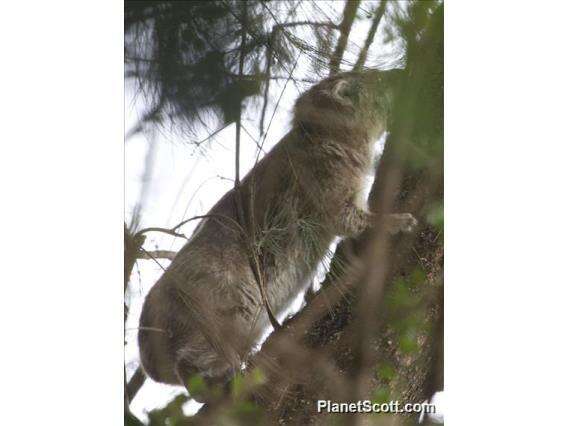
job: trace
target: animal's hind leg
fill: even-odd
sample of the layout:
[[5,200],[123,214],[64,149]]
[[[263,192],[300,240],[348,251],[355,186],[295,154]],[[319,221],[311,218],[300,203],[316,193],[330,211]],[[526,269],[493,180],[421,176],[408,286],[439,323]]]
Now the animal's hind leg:
[[208,402],[217,395],[225,392],[218,392],[224,389],[234,375],[235,369],[229,362],[208,348],[202,351],[194,348],[181,351],[175,366],[175,370],[179,381],[187,390],[191,397],[200,402],[204,403]]
[[201,402],[202,402],[197,394],[198,389],[191,389],[192,380],[195,376],[199,375],[199,371],[192,364],[186,360],[181,359],[177,361],[175,367],[175,371],[179,381],[186,389],[191,397]]
[[[176,368],[176,373],[181,381],[188,392],[190,397],[201,403],[210,403],[215,398],[227,394],[230,390],[230,381],[234,374],[228,372],[221,376],[208,376],[201,373],[193,366],[183,361],[177,363]],[[199,377],[200,379],[195,380],[194,377]]]

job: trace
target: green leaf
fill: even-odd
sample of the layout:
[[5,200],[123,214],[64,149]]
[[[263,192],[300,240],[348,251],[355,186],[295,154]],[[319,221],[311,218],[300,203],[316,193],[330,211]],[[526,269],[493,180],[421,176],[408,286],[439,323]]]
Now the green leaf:
[[418,346],[416,332],[412,329],[405,332],[400,338],[399,343],[399,347],[402,352],[406,354],[414,353],[418,351]]
[[378,378],[386,381],[389,382],[396,376],[396,372],[393,366],[389,364],[381,364],[377,369],[376,373]]
[[237,373],[232,380],[231,387],[231,391],[234,398],[238,398],[243,392],[245,385],[244,381],[244,377],[241,373]]
[[189,393],[193,396],[203,396],[207,391],[207,385],[202,377],[198,375],[194,375],[188,380],[187,385]]
[[419,268],[418,268],[414,270],[413,270],[409,278],[409,281],[412,286],[417,286],[424,283],[426,280],[426,274],[423,269]]
[[443,204],[438,202],[431,205],[426,215],[426,219],[428,223],[434,227],[439,230],[443,230],[444,220],[444,211]]
[[262,370],[261,368],[257,367],[255,368],[254,368],[250,374],[251,380],[252,378],[252,383],[254,386],[258,386],[263,384],[266,383],[266,376]]
[[375,389],[372,398],[373,403],[381,404],[390,402],[390,389],[386,386],[380,386]]

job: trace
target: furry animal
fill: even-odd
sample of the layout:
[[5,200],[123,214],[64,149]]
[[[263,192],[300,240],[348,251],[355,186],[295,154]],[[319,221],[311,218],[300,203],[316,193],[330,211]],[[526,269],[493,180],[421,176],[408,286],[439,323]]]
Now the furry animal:
[[[277,315],[285,310],[296,297],[310,285],[316,269],[335,237],[356,236],[368,226],[371,214],[367,209],[365,189],[366,176],[373,173],[374,143],[385,130],[390,101],[389,89],[393,72],[366,71],[361,73],[342,73],[324,80],[303,94],[296,102],[292,129],[243,179],[238,194],[232,189],[214,206],[146,297],[140,320],[139,343],[142,366],[151,378],[160,382],[185,385],[190,376],[196,373],[209,380],[225,380],[241,368],[244,358],[270,324],[256,274],[260,269],[269,304]],[[392,230],[409,230],[417,223],[410,214],[391,215]]]

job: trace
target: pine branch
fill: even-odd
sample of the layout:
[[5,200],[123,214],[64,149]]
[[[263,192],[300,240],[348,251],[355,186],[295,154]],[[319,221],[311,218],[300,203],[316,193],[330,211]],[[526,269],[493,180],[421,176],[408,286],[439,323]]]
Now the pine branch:
[[360,70],[364,65],[367,58],[368,51],[370,47],[374,40],[375,35],[381,20],[385,12],[387,0],[382,0],[378,8],[376,9],[372,24],[370,28],[366,38],[365,43],[361,51],[357,61],[352,70],[356,71]]
[[300,26],[323,27],[340,30],[340,26],[331,22],[304,21],[298,21],[294,22],[278,24],[274,28],[284,28]]
[[339,27],[340,32],[340,36],[337,43],[336,48],[329,62],[330,72],[331,76],[339,71],[341,62],[346,48],[348,39],[360,2],[360,0],[347,0],[345,3],[345,7],[342,21]]
[[[240,149],[241,121],[242,111],[239,109],[236,124],[235,174],[234,188],[237,216],[238,222],[245,232],[244,239],[248,254],[249,262],[251,268],[256,282],[259,288],[268,317],[272,326],[277,330],[280,326],[271,308],[266,289],[266,285],[263,273],[260,266],[260,261],[254,249],[255,245],[254,209],[250,208],[250,223],[245,219],[244,208],[240,184]],[[241,44],[239,62],[239,78],[242,79],[243,75],[247,30],[247,1],[242,1],[243,12],[242,17]],[[252,190],[251,192],[251,205],[252,203]]]
[[163,103],[161,100],[152,110],[144,114],[144,116],[138,121],[136,125],[127,132],[125,136],[125,141],[140,133],[143,131],[146,124],[151,122],[155,123],[161,121],[161,114],[163,107]]

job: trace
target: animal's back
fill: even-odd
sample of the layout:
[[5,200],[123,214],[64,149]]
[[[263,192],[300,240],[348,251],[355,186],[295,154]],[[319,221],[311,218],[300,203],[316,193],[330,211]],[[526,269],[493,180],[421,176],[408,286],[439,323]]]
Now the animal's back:
[[308,284],[334,237],[358,235],[370,222],[362,192],[364,180],[372,165],[372,144],[384,129],[386,121],[385,96],[379,99],[369,90],[382,82],[381,72],[347,73],[326,79],[302,95],[296,103],[292,130],[252,170],[241,183],[238,194],[231,190],[213,207],[146,299],[140,323],[139,338],[142,364],[150,376],[160,381],[184,384],[190,375],[198,373],[207,378],[226,377],[241,367],[243,360],[268,323],[266,310],[253,269],[258,267],[264,279],[269,302],[276,314],[284,309]]
[[303,182],[300,170],[302,154],[294,135],[289,135],[243,179],[240,191],[244,220],[249,222],[243,227],[239,218],[234,190],[229,191],[207,214],[189,241],[180,251],[146,299],[140,321],[139,342],[142,363],[147,373],[156,380],[169,383],[180,383],[174,364],[187,353],[186,342],[192,346],[195,371],[208,371],[211,376],[222,375],[218,367],[219,359],[209,356],[212,347],[227,353],[225,357],[236,360],[242,358],[268,325],[268,318],[258,285],[250,264],[250,257],[242,232],[259,249],[256,253],[265,277],[268,300],[277,315],[289,305],[298,294],[308,286],[318,263],[324,255],[334,235],[318,224],[322,221],[315,213],[306,189],[314,182]]

